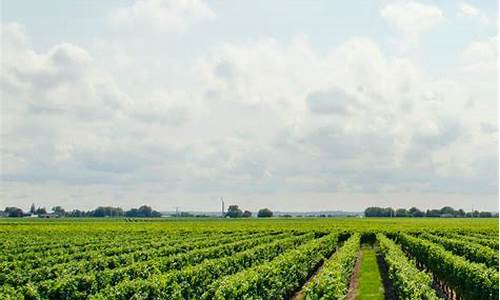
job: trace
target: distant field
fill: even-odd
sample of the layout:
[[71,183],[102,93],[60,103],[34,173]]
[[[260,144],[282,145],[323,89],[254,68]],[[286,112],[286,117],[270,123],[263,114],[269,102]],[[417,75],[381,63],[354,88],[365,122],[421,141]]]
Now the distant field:
[[[2,218],[0,224],[0,299],[344,299],[379,299],[381,288],[386,299],[397,296],[401,299],[498,299],[498,219],[333,218],[211,219],[30,219],[16,219]],[[371,285],[378,290],[370,294]]]

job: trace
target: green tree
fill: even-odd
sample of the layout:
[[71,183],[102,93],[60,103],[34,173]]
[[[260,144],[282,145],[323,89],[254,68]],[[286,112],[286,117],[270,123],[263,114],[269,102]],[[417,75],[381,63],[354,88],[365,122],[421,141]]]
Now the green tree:
[[490,218],[492,217],[492,213],[487,211],[482,211],[479,213],[479,217],[484,218]]
[[411,207],[408,211],[409,215],[413,217],[424,217],[425,215],[425,213],[417,208],[415,207]]
[[46,214],[47,214],[46,208],[44,207],[40,207],[36,209],[35,214],[39,215]]
[[128,217],[137,217],[138,215],[138,210],[137,208],[133,208],[125,212],[125,216]]
[[60,206],[56,206],[52,208],[53,213],[60,216],[64,216],[65,214],[65,210]]
[[430,209],[432,210],[427,210],[426,215],[426,217],[440,217],[441,215],[441,214],[440,210],[436,209]]
[[379,207],[369,207],[365,209],[365,217],[383,217],[384,215],[384,209]]
[[393,217],[395,214],[394,209],[390,207],[388,207],[383,209],[383,217]]
[[408,212],[407,210],[403,208],[400,208],[396,210],[395,215],[397,217],[408,217]]
[[138,216],[141,217],[151,217],[153,211],[151,207],[146,205],[142,205],[142,206],[138,208]]
[[238,205],[230,205],[228,208],[226,215],[228,217],[233,218],[237,218],[242,216],[243,214],[242,210],[240,209]]
[[6,207],[4,211],[7,216],[10,217],[23,217],[24,213],[23,213],[22,209],[15,207]]
[[252,214],[249,210],[245,210],[242,215],[242,217],[243,217],[247,218],[252,216]]
[[258,215],[257,215],[259,218],[264,217],[271,217],[273,216],[273,212],[269,209],[267,208],[263,208],[258,211]]
[[441,209],[440,211],[441,215],[447,214],[448,215],[456,215],[456,214],[455,210],[451,207],[450,206],[446,206],[442,208]]

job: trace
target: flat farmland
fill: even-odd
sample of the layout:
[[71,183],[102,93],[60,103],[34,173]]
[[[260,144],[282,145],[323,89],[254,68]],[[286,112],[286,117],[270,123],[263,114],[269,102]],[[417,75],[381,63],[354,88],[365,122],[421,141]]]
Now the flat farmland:
[[420,218],[325,218],[213,219],[77,219],[65,218],[49,220],[0,218],[0,299],[384,299],[498,299],[498,219]]

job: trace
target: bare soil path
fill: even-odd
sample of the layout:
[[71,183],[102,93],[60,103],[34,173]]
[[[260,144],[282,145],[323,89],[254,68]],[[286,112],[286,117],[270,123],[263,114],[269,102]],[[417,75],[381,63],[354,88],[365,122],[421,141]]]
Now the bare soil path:
[[361,264],[361,260],[362,252],[361,249],[358,253],[356,261],[353,272],[351,276],[351,278],[348,293],[345,299],[346,300],[354,300],[356,297],[358,288],[359,280],[359,273]]

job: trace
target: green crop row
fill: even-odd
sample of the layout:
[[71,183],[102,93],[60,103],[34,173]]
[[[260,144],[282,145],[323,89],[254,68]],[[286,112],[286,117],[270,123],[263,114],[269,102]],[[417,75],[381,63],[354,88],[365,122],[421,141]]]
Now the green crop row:
[[422,233],[420,237],[441,245],[446,249],[457,255],[462,256],[473,262],[482,263],[489,267],[498,268],[499,260],[498,253],[490,248],[488,247],[476,244],[469,241],[457,238],[449,238],[442,236],[437,236],[430,234],[426,233]]
[[326,258],[334,251],[338,241],[338,234],[331,234],[299,247],[295,250],[287,252],[270,262],[248,269],[222,280],[209,298],[218,299],[282,299],[289,296],[302,285],[316,268]]
[[442,246],[420,238],[413,237],[404,233],[397,234],[397,241],[401,244],[405,251],[409,252],[415,259],[423,264],[442,280],[443,280],[458,293],[466,299],[478,299],[487,300],[485,299],[497,300],[499,295],[499,290],[498,273],[495,269],[489,268],[482,264],[471,262],[464,258],[453,254]]
[[348,239],[345,243],[324,265],[319,273],[307,286],[305,290],[305,299],[309,300],[330,299],[343,299],[347,294],[350,280],[360,247],[360,235],[356,233]]
[[428,274],[418,270],[414,262],[407,259],[406,255],[399,246],[382,234],[377,234],[377,240],[382,254],[388,270],[388,275],[400,299],[417,300],[430,300],[439,299],[437,296],[435,291],[432,287],[432,279]]
[[234,274],[248,268],[269,260],[297,246],[314,238],[314,234],[310,233],[304,235],[291,237],[255,247],[228,257],[219,258],[208,260],[196,265],[187,267],[181,270],[172,271],[165,274],[155,275],[149,278],[130,280],[124,281],[114,286],[109,286],[92,297],[94,299],[129,299],[135,295],[142,295],[146,298],[151,299],[200,299],[206,291],[213,289],[217,284],[218,280],[228,275]]
[[[156,260],[160,258],[164,261],[169,260],[171,265],[181,262],[183,257],[194,251],[198,251],[206,254],[211,249],[217,251],[222,248],[226,249],[246,241],[251,243],[257,238],[267,235],[267,232],[256,236],[252,235],[239,237],[235,236],[226,236],[222,238],[208,239],[202,240],[194,243],[188,240],[171,246],[158,249],[151,249],[148,251],[156,251],[155,255],[148,254],[148,252],[142,253],[138,251],[128,255],[117,256],[113,255],[109,256],[100,253],[96,253],[86,259],[72,261],[55,265],[45,264],[41,267],[32,269],[28,268],[20,268],[13,264],[1,264],[2,272],[0,272],[0,284],[21,285],[30,282],[36,283],[42,281],[55,280],[62,277],[79,273],[100,272],[115,269],[121,266],[129,265],[143,261]],[[126,245],[121,247],[127,249]]]

